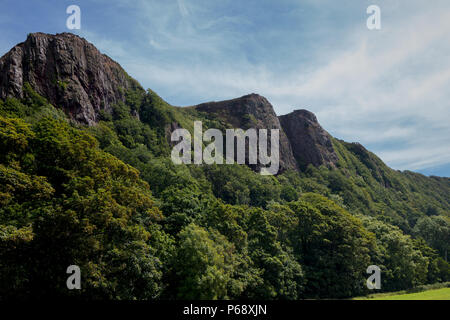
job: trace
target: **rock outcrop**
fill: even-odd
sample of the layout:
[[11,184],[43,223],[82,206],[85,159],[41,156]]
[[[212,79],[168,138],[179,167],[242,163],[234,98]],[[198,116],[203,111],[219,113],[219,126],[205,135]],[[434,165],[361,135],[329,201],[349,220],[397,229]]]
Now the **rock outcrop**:
[[206,103],[195,106],[198,111],[206,112],[227,123],[232,128],[240,128],[244,130],[249,128],[262,129],[279,129],[280,155],[280,172],[289,169],[296,169],[297,167],[291,148],[290,144],[286,135],[281,127],[280,122],[274,111],[273,107],[266,98],[256,94],[251,94],[239,98],[223,101]]
[[331,140],[331,136],[320,126],[315,115],[307,110],[296,110],[293,112],[279,117],[281,125],[288,138],[292,148],[293,154],[300,168],[304,169],[308,164],[312,164],[315,166],[325,165],[329,167],[334,167],[338,160],[338,157],[333,147]]
[[23,85],[28,82],[36,92],[47,98],[49,102],[65,111],[70,117],[78,122],[93,125],[97,120],[98,112],[103,109],[109,111],[112,105],[125,99],[125,91],[130,88],[140,87],[138,83],[126,74],[120,65],[105,55],[101,54],[92,44],[76,35],[68,33],[64,33],[53,35],[41,33],[28,34],[26,41],[17,45],[0,59],[0,99],[10,96],[21,98]]

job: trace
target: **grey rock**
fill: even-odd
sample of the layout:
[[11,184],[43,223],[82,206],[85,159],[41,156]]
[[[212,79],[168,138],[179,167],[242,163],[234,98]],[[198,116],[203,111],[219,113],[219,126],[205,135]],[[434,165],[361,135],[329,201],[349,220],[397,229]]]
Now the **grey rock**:
[[240,128],[244,130],[251,128],[260,129],[280,129],[280,169],[279,173],[289,169],[296,169],[297,167],[288,139],[281,126],[279,120],[274,111],[273,107],[267,99],[257,94],[251,94],[235,99],[217,102],[213,102],[203,103],[194,107],[199,111],[211,114],[227,123],[232,128]]
[[97,121],[98,112],[103,109],[110,113],[111,106],[120,101],[125,101],[125,90],[140,87],[138,83],[126,74],[120,65],[105,55],[101,54],[92,44],[80,37],[70,33],[63,33],[54,35],[42,33],[28,34],[26,41],[17,45],[6,54],[0,58],[0,98],[12,97],[23,98],[23,85],[27,81],[36,92],[48,99],[53,105],[64,110],[75,121],[92,125]]
[[279,117],[281,125],[287,136],[290,142],[294,156],[300,168],[304,169],[308,164],[312,164],[315,166],[325,165],[329,167],[335,167],[338,160],[338,157],[333,147],[330,134],[323,129],[318,122],[316,116],[312,113],[306,110],[296,110],[293,112]]

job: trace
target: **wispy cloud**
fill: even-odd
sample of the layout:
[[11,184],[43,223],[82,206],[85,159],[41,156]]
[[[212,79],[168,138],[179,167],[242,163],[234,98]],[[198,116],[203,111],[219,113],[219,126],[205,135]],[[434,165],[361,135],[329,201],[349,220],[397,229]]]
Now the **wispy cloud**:
[[189,11],[186,6],[184,0],[177,0],[179,11],[182,17],[187,17],[189,15]]

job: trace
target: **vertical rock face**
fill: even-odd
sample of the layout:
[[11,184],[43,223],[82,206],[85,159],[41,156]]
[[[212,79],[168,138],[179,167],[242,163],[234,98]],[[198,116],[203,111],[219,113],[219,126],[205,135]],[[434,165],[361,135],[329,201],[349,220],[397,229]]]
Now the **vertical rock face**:
[[319,124],[315,115],[307,110],[297,110],[289,114],[285,115],[279,117],[281,125],[287,136],[290,142],[294,156],[300,168],[304,168],[309,164],[313,164],[314,166],[325,165],[329,167],[334,167],[338,160],[338,157],[334,149],[331,141],[331,137]]
[[236,99],[218,102],[213,102],[201,104],[195,107],[199,111],[209,113],[231,125],[232,127],[245,129],[249,128],[264,129],[280,129],[280,167],[282,170],[291,169],[304,169],[309,164],[316,166],[325,165],[333,168],[339,159],[333,147],[331,140],[331,136],[320,126],[315,115],[307,110],[297,110],[289,114],[283,116],[277,117],[271,104],[263,97],[256,94],[252,94]]
[[21,98],[23,94],[22,90],[24,83],[28,82],[39,94],[47,98],[49,102],[65,111],[74,120],[91,125],[96,122],[98,112],[102,109],[109,111],[114,103],[125,100],[125,89],[140,86],[137,82],[129,77],[120,65],[101,53],[91,44],[84,39],[69,33],[65,33],[53,35],[41,33],[29,34],[25,42],[18,44],[0,59],[0,98],[11,96]]
[[280,136],[280,172],[289,169],[296,169],[296,162],[293,156],[289,142],[286,135],[283,130],[271,104],[262,96],[255,94],[251,94],[235,99],[218,102],[211,102],[198,105],[195,108],[199,111],[209,113],[231,125],[231,128],[240,128],[244,130],[249,128],[262,129],[279,129]]

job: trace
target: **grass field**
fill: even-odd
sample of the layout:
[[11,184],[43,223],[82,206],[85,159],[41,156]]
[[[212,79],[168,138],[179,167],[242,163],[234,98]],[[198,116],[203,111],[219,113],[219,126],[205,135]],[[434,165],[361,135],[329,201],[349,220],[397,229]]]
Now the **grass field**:
[[364,299],[371,300],[450,300],[450,288],[443,288],[439,289],[434,289],[416,293],[404,294],[388,294],[390,293],[382,294],[377,294],[367,297],[360,297],[355,299],[360,300]]

